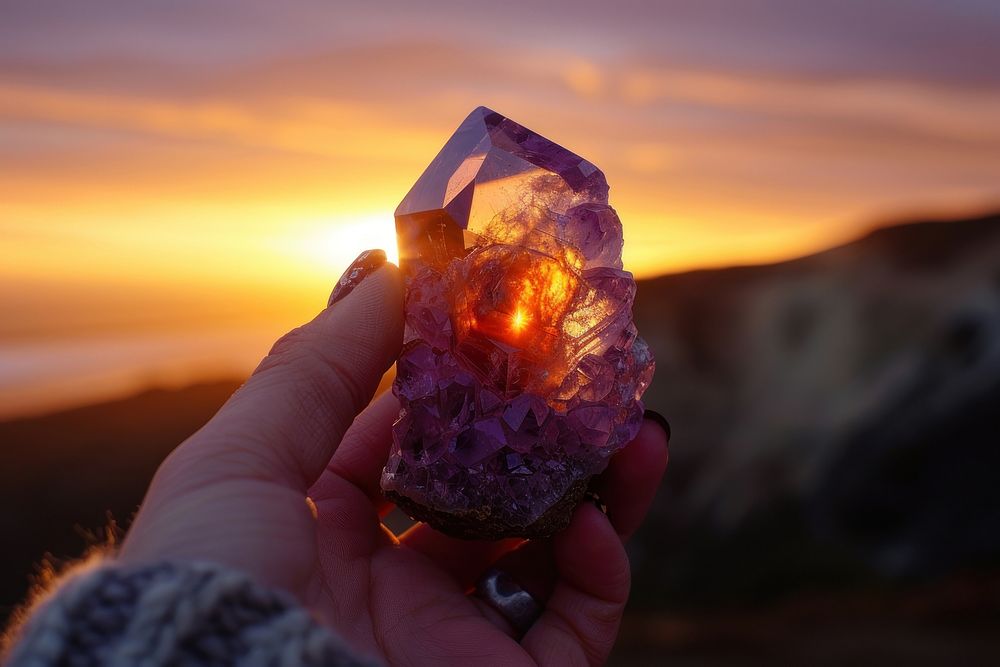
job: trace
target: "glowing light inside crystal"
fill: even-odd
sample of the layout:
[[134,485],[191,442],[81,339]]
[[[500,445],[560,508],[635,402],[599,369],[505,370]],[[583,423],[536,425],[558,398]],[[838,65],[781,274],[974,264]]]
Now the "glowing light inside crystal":
[[512,325],[515,332],[519,332],[524,326],[526,322],[526,316],[522,308],[518,308],[515,313],[512,319]]

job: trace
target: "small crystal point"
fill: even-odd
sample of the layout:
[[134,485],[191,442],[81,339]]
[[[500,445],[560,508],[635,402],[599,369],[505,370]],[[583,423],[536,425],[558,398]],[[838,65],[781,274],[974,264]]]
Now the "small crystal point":
[[[509,240],[512,233],[526,235],[541,226],[544,233],[544,220],[531,220],[525,216],[526,198],[537,210],[534,215],[561,214],[578,203],[607,203],[608,187],[604,174],[590,162],[495,112],[485,107],[478,107],[466,118],[400,203],[395,212],[402,263],[418,258],[434,266],[443,266],[459,251],[477,243],[481,237]],[[509,219],[518,219],[522,223],[511,227],[506,224]]]
[[382,484],[387,495],[415,516],[452,535],[475,538],[549,535],[565,526],[590,477],[604,469],[610,456],[635,436],[642,419],[641,395],[651,380],[654,363],[647,346],[636,335],[631,312],[636,287],[631,274],[621,269],[622,225],[608,201],[608,185],[602,172],[588,161],[495,112],[480,106],[467,117],[397,207],[395,216],[401,263],[407,285],[404,344],[393,389],[402,406]]

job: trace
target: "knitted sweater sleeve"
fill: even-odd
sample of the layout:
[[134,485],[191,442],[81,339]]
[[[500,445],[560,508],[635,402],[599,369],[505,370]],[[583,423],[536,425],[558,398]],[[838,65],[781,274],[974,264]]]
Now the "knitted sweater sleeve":
[[168,665],[214,666],[239,665],[279,667],[295,665],[369,665],[349,651],[331,632],[319,625],[290,596],[261,587],[242,573],[209,564],[158,563],[141,567],[125,567],[111,560],[79,568],[62,578],[48,595],[37,603],[13,637],[5,665],[16,667],[88,666],[93,665],[161,667]]

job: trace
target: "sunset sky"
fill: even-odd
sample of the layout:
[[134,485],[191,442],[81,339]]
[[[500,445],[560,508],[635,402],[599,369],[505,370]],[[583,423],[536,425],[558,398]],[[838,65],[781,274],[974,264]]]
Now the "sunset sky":
[[[976,212],[1000,203],[1000,8],[993,0],[838,0],[650,1],[469,3],[208,1],[132,2],[57,0],[0,2],[0,399],[26,395],[31,378],[60,372],[51,348],[97,368],[101,355],[79,341],[98,341],[114,354],[148,334],[169,347],[196,331],[260,331],[260,341],[316,311],[339,273],[362,248],[394,246],[392,210],[450,133],[474,106],[485,104],[583,155],[604,169],[626,232],[625,264],[640,277],[690,268],[782,259],[840,243],[879,223],[916,215]],[[235,365],[241,368],[262,352],[256,337]],[[224,362],[209,344],[189,366],[205,369],[205,357]],[[180,367],[166,362],[151,378]],[[174,359],[148,350],[141,359]]]

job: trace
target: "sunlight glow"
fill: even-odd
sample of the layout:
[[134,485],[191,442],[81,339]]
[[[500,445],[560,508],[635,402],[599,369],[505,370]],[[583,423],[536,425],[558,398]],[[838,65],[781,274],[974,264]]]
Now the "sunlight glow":
[[393,216],[388,213],[368,213],[358,215],[333,217],[310,222],[289,231],[288,237],[277,240],[300,271],[330,273],[341,273],[364,250],[380,248],[385,251],[390,262],[398,264],[398,253]]
[[[364,250],[380,248],[398,262],[392,210],[471,109],[484,104],[590,160],[605,173],[624,231],[623,267],[639,279],[694,269],[778,261],[842,244],[875,225],[903,218],[976,214],[999,198],[1000,89],[958,84],[967,73],[963,63],[949,76],[928,76],[923,54],[886,77],[848,68],[837,75],[813,50],[789,51],[787,64],[758,52],[753,68],[729,59],[742,45],[706,60],[697,53],[726,31],[672,41],[659,31],[593,24],[608,40],[537,40],[531,31],[512,30],[511,40],[455,40],[457,24],[429,18],[415,32],[411,21],[358,10],[367,27],[343,32],[339,21],[317,20],[312,11],[284,12],[274,2],[273,26],[232,20],[201,32],[182,22],[112,10],[5,12],[0,47],[0,383],[5,346],[39,343],[40,347],[17,347],[8,359],[31,355],[44,368],[55,351],[85,339],[79,359],[78,387],[112,383],[90,374],[92,358],[132,370],[146,368],[146,359],[167,359],[194,378],[223,362],[241,368],[267,350],[264,341],[315,316],[343,271]],[[522,272],[496,312],[465,315],[462,325],[541,348],[558,321],[571,336],[594,323],[567,315],[584,262],[580,254],[566,253],[567,270],[543,264]],[[500,161],[491,186],[476,189],[469,216],[485,225],[518,194]],[[132,335],[166,341],[186,335],[199,363],[181,364],[171,347],[149,343],[127,358],[95,353]],[[23,51],[29,22],[45,18],[67,44]],[[253,341],[201,350],[196,338],[220,331],[259,331]],[[458,187],[484,165],[472,158],[449,186]],[[896,58],[905,45],[880,41]]]

